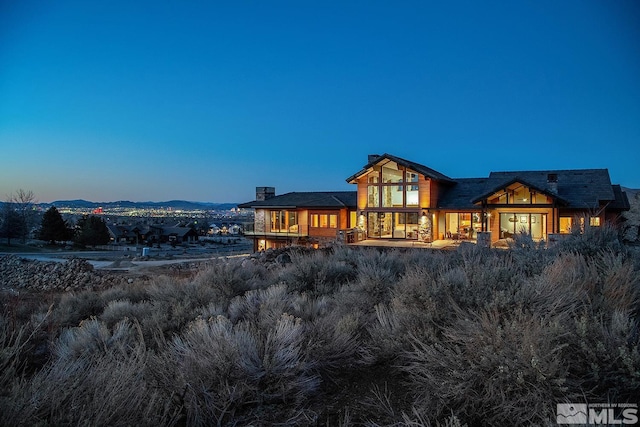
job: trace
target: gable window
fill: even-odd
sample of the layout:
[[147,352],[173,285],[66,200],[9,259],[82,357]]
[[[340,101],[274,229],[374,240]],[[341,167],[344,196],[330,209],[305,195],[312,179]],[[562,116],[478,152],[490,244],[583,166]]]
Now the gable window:
[[367,180],[367,208],[388,208],[419,207],[419,174],[404,167],[400,166],[393,162],[388,162],[386,165],[376,167],[377,170],[370,171]]
[[537,192],[522,184],[515,182],[503,190],[495,193],[487,199],[489,204],[496,204],[511,205],[520,204],[524,205],[537,204],[551,204],[552,202],[551,198],[543,194]]

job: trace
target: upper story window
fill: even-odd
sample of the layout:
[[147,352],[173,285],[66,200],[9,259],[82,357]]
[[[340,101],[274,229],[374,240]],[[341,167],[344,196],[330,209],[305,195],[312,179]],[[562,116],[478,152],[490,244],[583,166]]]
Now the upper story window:
[[404,176],[403,170],[399,170],[397,164],[396,166],[395,163],[390,163],[396,167],[384,166],[382,168],[382,183],[403,183],[403,174]]
[[518,183],[514,183],[502,191],[496,193],[488,198],[488,204],[507,204],[509,205],[524,204],[528,205],[533,204],[549,204],[553,203],[552,199],[546,195],[534,191],[523,185]]
[[271,232],[298,232],[298,223],[297,212],[293,211],[280,210],[280,211],[270,211],[271,221]]
[[377,207],[390,208],[415,207],[419,206],[419,174],[400,166],[393,162],[390,162],[382,166],[379,166],[368,174],[367,179],[367,207],[372,208],[379,208]]

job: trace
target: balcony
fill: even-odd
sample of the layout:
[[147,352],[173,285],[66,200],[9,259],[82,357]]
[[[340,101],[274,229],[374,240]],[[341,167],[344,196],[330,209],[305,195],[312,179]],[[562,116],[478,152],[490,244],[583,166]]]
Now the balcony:
[[255,223],[247,223],[243,225],[243,234],[248,237],[271,237],[275,238],[282,237],[280,238],[293,237],[304,237],[308,236],[308,233],[302,231],[298,225],[290,227],[287,230],[273,231],[255,230]]

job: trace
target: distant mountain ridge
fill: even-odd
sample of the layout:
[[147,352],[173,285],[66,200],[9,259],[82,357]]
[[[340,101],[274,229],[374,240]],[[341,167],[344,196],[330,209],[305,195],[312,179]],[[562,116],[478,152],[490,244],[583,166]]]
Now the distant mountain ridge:
[[49,203],[42,203],[41,205],[82,209],[95,209],[101,207],[105,209],[114,208],[147,209],[160,209],[187,210],[228,210],[237,207],[237,203],[222,203],[200,202],[195,202],[180,200],[175,200],[160,202],[153,202],[149,201],[145,202],[118,201],[112,202],[93,202],[81,199],[75,200],[60,200]]

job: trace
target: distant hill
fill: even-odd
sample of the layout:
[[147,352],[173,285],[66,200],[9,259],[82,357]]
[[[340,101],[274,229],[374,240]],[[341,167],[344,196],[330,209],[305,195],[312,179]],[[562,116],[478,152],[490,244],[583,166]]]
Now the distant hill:
[[60,200],[48,203],[42,205],[80,209],[94,209],[101,207],[105,209],[112,208],[147,209],[163,209],[184,210],[229,210],[236,207],[237,203],[221,203],[199,202],[194,202],[179,200],[174,200],[162,202],[153,202],[149,201],[145,202],[118,201],[112,202],[95,202],[79,199],[77,200]]

